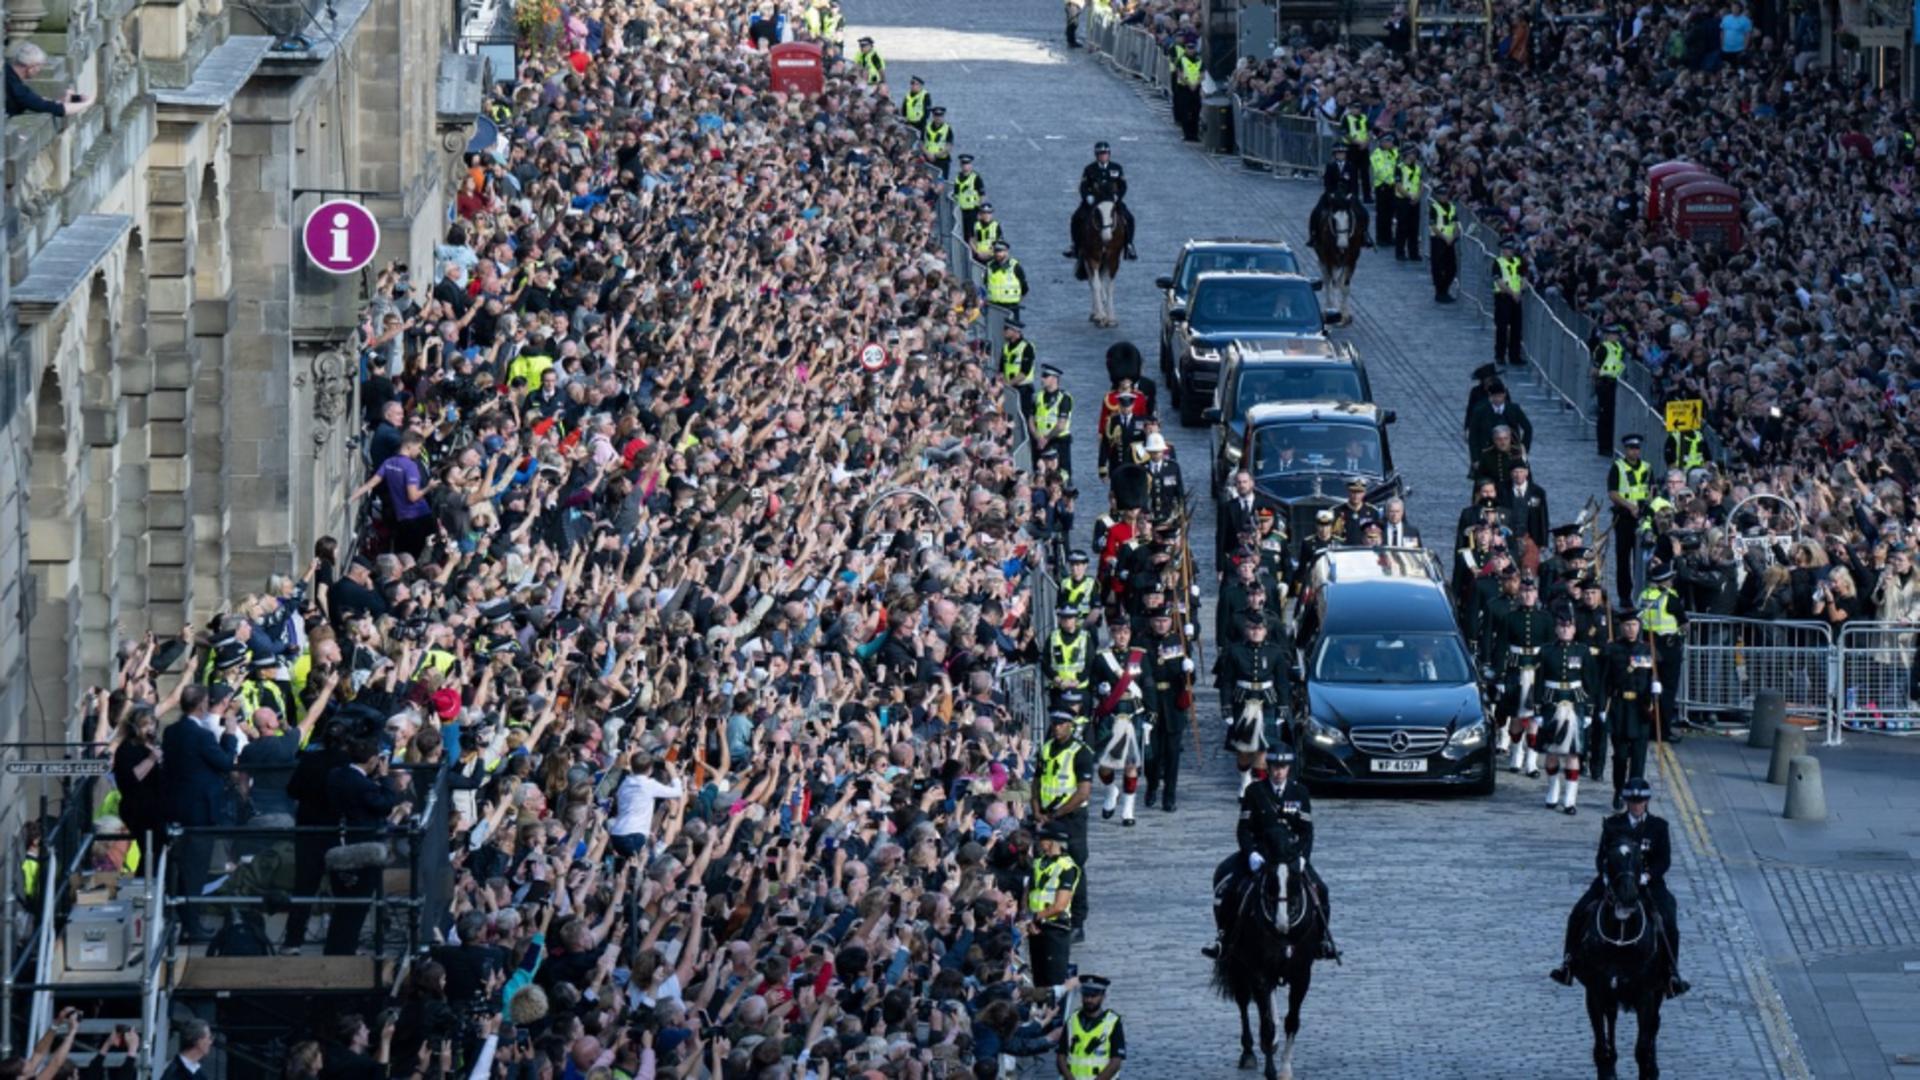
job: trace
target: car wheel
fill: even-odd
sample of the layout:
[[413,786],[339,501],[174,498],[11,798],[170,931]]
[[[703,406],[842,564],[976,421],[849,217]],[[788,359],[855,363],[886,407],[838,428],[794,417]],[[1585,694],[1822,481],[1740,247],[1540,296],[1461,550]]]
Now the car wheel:
[[1201,425],[1204,406],[1203,399],[1190,388],[1182,387],[1178,397],[1179,416],[1182,427],[1196,427]]
[[1482,781],[1472,786],[1471,793],[1478,797],[1490,797],[1495,793],[1497,774],[1494,758],[1490,754],[1486,763],[1486,776]]

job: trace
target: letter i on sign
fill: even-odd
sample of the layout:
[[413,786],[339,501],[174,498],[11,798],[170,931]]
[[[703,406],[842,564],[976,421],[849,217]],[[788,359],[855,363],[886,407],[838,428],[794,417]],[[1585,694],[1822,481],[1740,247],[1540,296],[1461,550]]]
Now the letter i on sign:
[[345,211],[337,211],[331,217],[329,233],[331,245],[329,261],[338,264],[352,263],[353,259],[350,249],[349,216]]

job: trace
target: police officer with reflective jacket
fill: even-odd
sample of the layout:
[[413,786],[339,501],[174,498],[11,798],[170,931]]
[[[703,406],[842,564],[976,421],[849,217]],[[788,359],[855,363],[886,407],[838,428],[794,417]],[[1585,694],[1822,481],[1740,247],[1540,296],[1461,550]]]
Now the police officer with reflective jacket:
[[928,111],[928,118],[922,131],[923,139],[923,155],[928,163],[938,168],[943,181],[949,177],[952,160],[952,149],[953,133],[945,118],[946,110],[944,106],[933,106]]
[[1000,352],[1001,373],[1007,384],[1015,390],[1019,398],[1022,417],[1031,417],[1035,382],[1037,373],[1037,355],[1033,344],[1024,337],[1024,325],[1019,319],[1008,319],[1005,324]]
[[924,132],[932,104],[921,77],[916,75],[911,77],[907,94],[903,98],[901,106],[901,114],[903,121],[916,130]]
[[1032,436],[1037,449],[1057,448],[1062,472],[1070,476],[1073,408],[1074,402],[1071,394],[1060,388],[1061,371],[1057,366],[1046,364],[1041,367],[1042,388],[1035,393],[1030,423]]
[[1010,256],[1010,247],[1004,239],[996,239],[991,246],[991,259],[983,269],[986,296],[989,303],[1006,309],[1009,317],[1017,319],[1020,313],[1020,306],[1029,290],[1028,280],[1020,263]]
[[1613,513],[1611,529],[1616,556],[1616,595],[1623,604],[1633,600],[1633,565],[1638,524],[1652,495],[1651,464],[1642,460],[1642,436],[1631,432],[1620,439],[1622,454],[1613,460],[1608,475],[1607,490]]
[[1062,605],[1056,613],[1058,625],[1047,640],[1045,676],[1049,690],[1082,689],[1086,687],[1092,648],[1090,635],[1080,627],[1081,611],[1076,606]]
[[[1094,160],[1085,166],[1079,184],[1080,202],[1070,220],[1070,246],[1062,255],[1070,259],[1075,257],[1074,243],[1076,228],[1085,215],[1093,213],[1093,209],[1099,202],[1112,201],[1115,216],[1127,221],[1129,236],[1137,235],[1136,222],[1123,200],[1128,190],[1123,166],[1111,160],[1110,146],[1105,140],[1094,143]],[[1127,259],[1137,259],[1137,254],[1131,241],[1125,253]]]
[[1105,1007],[1106,995],[1111,980],[1097,975],[1081,975],[1080,980],[1081,1008],[1068,1018],[1064,1039],[1056,1053],[1056,1068],[1062,1080],[1110,1080],[1119,1074],[1126,1058],[1125,1034],[1119,1015]]
[[1088,808],[1094,773],[1094,757],[1090,749],[1074,734],[1078,718],[1067,710],[1053,710],[1050,716],[1050,739],[1041,747],[1035,817],[1042,827],[1052,826],[1064,830],[1067,849],[1082,875],[1071,901],[1070,925],[1074,941],[1083,939],[1088,900],[1086,883]]
[[1292,748],[1280,744],[1265,753],[1266,777],[1242,790],[1236,832],[1239,851],[1220,865],[1215,874],[1216,941],[1202,950],[1205,956],[1218,958],[1224,936],[1227,903],[1237,897],[1247,878],[1270,865],[1285,865],[1291,874],[1303,876],[1311,900],[1318,903],[1329,932],[1323,935],[1320,959],[1338,958],[1330,930],[1330,906],[1325,886],[1311,864],[1314,836],[1311,801],[1306,787],[1290,774],[1296,757]]
[[957,156],[958,171],[951,177],[950,183],[954,204],[961,214],[961,235],[971,243],[974,225],[981,207],[985,201],[986,189],[983,176],[974,168],[975,155],[963,153]]
[[1181,754],[1189,726],[1194,663],[1180,634],[1175,632],[1173,611],[1163,602],[1149,606],[1144,620],[1145,630],[1138,643],[1145,655],[1144,679],[1152,684],[1155,717],[1144,774],[1146,782],[1145,805],[1153,809],[1158,799],[1161,810],[1175,812]]
[[1030,926],[1032,976],[1036,987],[1057,987],[1069,979],[1070,952],[1074,937],[1071,916],[1072,905],[1079,900],[1084,886],[1084,871],[1066,850],[1070,840],[1069,830],[1058,824],[1042,824],[1037,831],[1035,857],[1030,873],[1025,907]]
[[[1002,225],[995,215],[993,203],[982,201],[974,213],[972,220],[963,234],[966,238],[973,260],[983,265],[993,261],[995,245],[1005,243],[1006,239]],[[1017,275],[1024,284],[1024,270]]]
[[1675,589],[1676,568],[1670,560],[1650,566],[1647,585],[1637,597],[1642,629],[1653,645],[1656,661],[1656,673],[1663,676],[1661,689],[1655,692],[1658,725],[1657,736],[1668,743],[1679,743],[1676,705],[1680,666],[1684,648],[1685,609]]
[[1430,257],[1430,270],[1435,302],[1445,304],[1457,302],[1452,290],[1458,275],[1458,257],[1456,244],[1459,232],[1458,210],[1444,185],[1438,181],[1431,183],[1428,210],[1428,226]]
[[1097,582],[1090,572],[1090,555],[1085,549],[1075,549],[1068,554],[1068,576],[1059,582],[1057,601],[1060,608],[1071,607],[1086,617],[1094,612],[1092,606]]
[[1608,853],[1623,845],[1638,848],[1642,862],[1640,885],[1650,893],[1660,917],[1663,940],[1671,965],[1667,997],[1678,997],[1689,991],[1690,985],[1680,974],[1677,905],[1664,879],[1671,866],[1671,842],[1667,821],[1648,812],[1653,789],[1646,779],[1636,776],[1623,791],[1625,809],[1604,819],[1595,862],[1598,876],[1574,908],[1567,923],[1562,964],[1549,975],[1563,985],[1572,985],[1571,958],[1590,921],[1592,907],[1605,897]]
[[1372,186],[1377,215],[1377,241],[1380,247],[1394,247],[1394,229],[1400,220],[1399,204],[1395,194],[1395,188],[1400,162],[1400,152],[1396,147],[1393,132],[1383,132],[1376,136],[1369,157],[1369,180]]
[[1596,400],[1597,451],[1603,458],[1613,455],[1617,388],[1626,371],[1626,349],[1621,339],[1624,329],[1619,323],[1610,323],[1602,328],[1601,339],[1590,347],[1593,372],[1592,377]]

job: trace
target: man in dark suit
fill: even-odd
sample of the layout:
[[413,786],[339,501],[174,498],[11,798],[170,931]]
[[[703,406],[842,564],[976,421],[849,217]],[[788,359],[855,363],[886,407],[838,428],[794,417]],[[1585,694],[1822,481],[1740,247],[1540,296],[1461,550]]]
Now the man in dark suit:
[[1232,473],[1232,494],[1219,505],[1216,533],[1216,561],[1224,577],[1226,570],[1225,554],[1237,544],[1243,532],[1257,531],[1256,506],[1253,477],[1249,471],[1242,469]]
[[1539,550],[1547,550],[1549,534],[1549,512],[1546,490],[1531,480],[1530,467],[1524,461],[1510,466],[1509,481],[1502,490],[1501,495],[1507,518],[1515,532],[1530,538]]
[[1406,520],[1406,511],[1404,501],[1396,496],[1385,503],[1381,521],[1382,543],[1389,547],[1421,547],[1421,535],[1418,528]]
[[[338,823],[339,817],[328,798],[327,781],[334,768],[351,764],[345,747],[351,725],[345,719],[332,719],[317,745],[311,745],[298,756],[288,784],[288,792],[295,801],[295,823],[299,826],[330,826]],[[325,875],[324,855],[334,841],[325,834],[302,834],[295,837],[295,875],[293,896],[311,896],[316,894]],[[304,942],[311,909],[307,904],[292,904],[290,908],[283,939],[283,953],[296,954]]]
[[[170,799],[169,822],[188,828],[218,826],[228,776],[234,768],[238,746],[238,719],[231,708],[231,691],[223,685],[211,689],[197,684],[184,689],[181,701],[183,715],[167,728],[162,737],[162,750]],[[180,848],[180,887],[185,896],[198,896],[207,881],[214,841],[203,834],[190,834]],[[186,925],[190,937],[212,933],[199,925],[197,906],[187,908]]]
[[488,942],[486,913],[471,909],[461,915],[454,926],[460,943],[433,947],[431,956],[446,970],[446,994],[448,1002],[458,1008],[464,1004],[477,1002],[484,997],[489,977],[508,968],[508,955],[505,950]]
[[383,615],[388,613],[388,605],[384,596],[374,583],[371,566],[358,557],[350,562],[345,575],[333,583],[328,594],[330,612],[336,627],[343,626],[349,617],[358,614]]
[[1511,431],[1514,442],[1525,452],[1530,453],[1534,430],[1524,411],[1517,403],[1510,401],[1506,385],[1498,379],[1488,382],[1486,400],[1475,406],[1468,419],[1468,439],[1470,459],[1477,461],[1483,451],[1493,443],[1493,428],[1505,426]]
[[1622,844],[1637,846],[1642,854],[1642,885],[1649,892],[1662,919],[1665,942],[1672,963],[1668,997],[1677,997],[1687,992],[1691,985],[1680,976],[1676,902],[1663,880],[1671,865],[1671,846],[1668,822],[1649,813],[1652,786],[1645,778],[1636,776],[1627,781],[1622,792],[1627,809],[1604,820],[1596,856],[1597,877],[1569,917],[1562,965],[1549,974],[1562,985],[1572,985],[1570,958],[1587,921],[1583,914],[1604,897],[1608,850]]
[[[401,804],[408,774],[401,772],[390,787],[387,760],[377,739],[358,736],[347,743],[346,753],[351,763],[335,767],[327,776],[327,798],[342,824],[347,847],[381,840],[380,829],[387,823],[395,807]],[[328,925],[325,955],[353,955],[369,908],[365,905],[336,906]],[[384,869],[384,860],[373,865],[337,866],[329,859],[328,877],[334,897],[373,897]]]

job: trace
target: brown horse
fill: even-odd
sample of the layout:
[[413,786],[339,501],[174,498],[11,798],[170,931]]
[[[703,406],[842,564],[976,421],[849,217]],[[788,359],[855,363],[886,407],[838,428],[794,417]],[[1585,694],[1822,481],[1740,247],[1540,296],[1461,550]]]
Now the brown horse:
[[1365,240],[1364,228],[1360,225],[1360,216],[1349,199],[1337,199],[1328,203],[1322,212],[1316,214],[1311,224],[1311,245],[1318,259],[1328,295],[1338,322],[1344,325],[1353,321],[1349,308],[1351,280]]
[[1132,240],[1132,227],[1128,215],[1117,213],[1115,203],[1109,200],[1097,203],[1074,217],[1073,232],[1077,279],[1088,281],[1092,295],[1091,321],[1101,327],[1114,327],[1118,322],[1114,307],[1114,280],[1124,254]]

